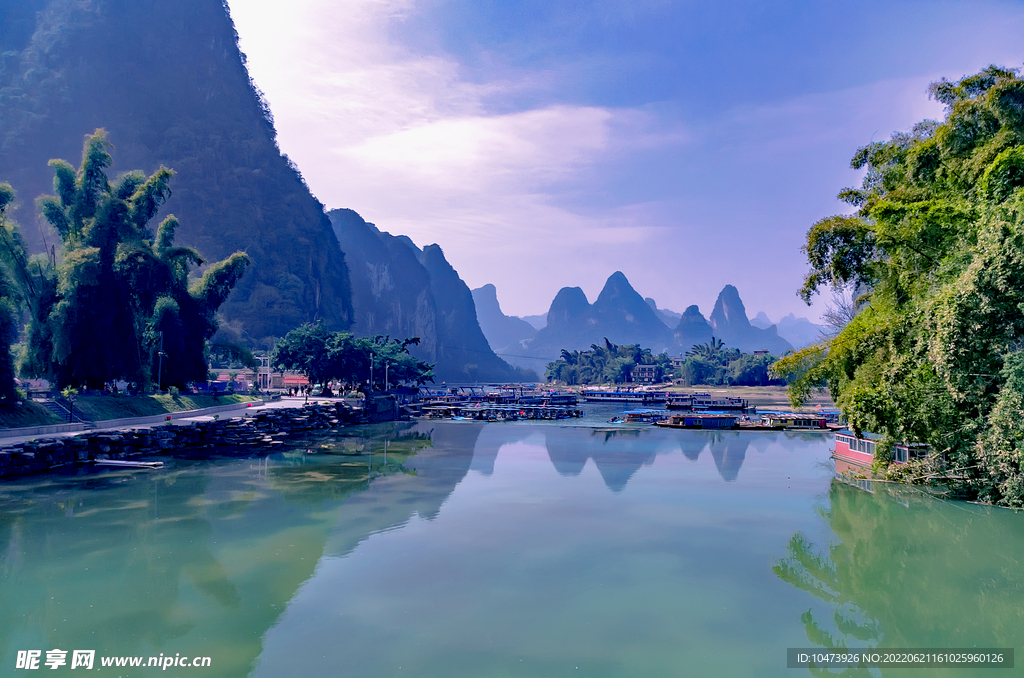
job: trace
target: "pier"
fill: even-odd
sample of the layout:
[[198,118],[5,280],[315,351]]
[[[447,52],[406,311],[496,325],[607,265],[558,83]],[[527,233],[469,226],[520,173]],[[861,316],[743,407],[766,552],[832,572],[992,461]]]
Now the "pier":
[[456,418],[491,421],[508,421],[528,419],[537,420],[552,420],[582,417],[583,411],[570,406],[472,403],[473,404],[452,404],[423,407],[423,413],[430,418]]

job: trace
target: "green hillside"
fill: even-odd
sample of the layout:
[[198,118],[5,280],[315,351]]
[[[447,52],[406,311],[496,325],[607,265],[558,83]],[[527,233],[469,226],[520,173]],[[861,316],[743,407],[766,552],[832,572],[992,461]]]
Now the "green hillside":
[[35,217],[34,198],[53,191],[53,171],[46,165],[49,158],[79,158],[85,135],[104,127],[115,148],[112,175],[137,168],[151,174],[162,164],[175,170],[171,196],[160,216],[173,212],[181,221],[178,243],[196,248],[212,261],[244,249],[253,264],[223,308],[225,330],[245,340],[262,342],[315,318],[324,318],[333,329],[347,329],[353,316],[347,266],[322,206],[310,193],[296,167],[277,147],[272,117],[257,88],[250,81],[226,5],[217,0],[87,0],[71,3],[48,0],[0,0],[0,181],[9,181],[18,192],[21,204],[10,216],[19,221],[30,246],[38,252],[55,246],[59,238]]

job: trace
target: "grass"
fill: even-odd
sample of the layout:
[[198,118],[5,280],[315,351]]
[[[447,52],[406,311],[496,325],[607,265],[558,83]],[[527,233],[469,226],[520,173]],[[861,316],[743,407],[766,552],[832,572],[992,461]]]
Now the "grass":
[[67,423],[38,403],[28,401],[18,405],[0,405],[0,428],[12,428],[60,424]]
[[254,401],[255,398],[244,395],[223,395],[216,398],[212,396],[182,394],[177,396],[167,395],[108,396],[85,396],[77,398],[73,404],[76,414],[92,421],[149,416]]

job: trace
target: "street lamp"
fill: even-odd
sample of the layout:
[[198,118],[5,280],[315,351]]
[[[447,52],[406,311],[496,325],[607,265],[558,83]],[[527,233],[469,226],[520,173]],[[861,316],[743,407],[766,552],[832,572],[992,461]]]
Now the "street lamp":
[[158,392],[162,390],[162,362],[166,354],[163,350],[163,345],[164,335],[163,331],[160,331],[160,344],[158,352]]
[[163,358],[167,355],[164,351],[159,351],[158,354],[159,359],[158,374],[158,391],[162,391],[162,364]]
[[389,364],[387,361],[385,364],[385,391],[389,390],[389,386],[388,373]]
[[374,355],[371,351],[370,356],[370,380],[369,387],[372,394],[373,391],[373,380],[372,376],[374,357]]

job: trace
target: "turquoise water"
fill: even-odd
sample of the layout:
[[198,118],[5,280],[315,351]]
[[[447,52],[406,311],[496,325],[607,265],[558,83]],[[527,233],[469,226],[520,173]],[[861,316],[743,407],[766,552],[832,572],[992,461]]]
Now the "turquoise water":
[[[4,483],[0,493],[0,675],[14,675],[17,650],[94,649],[98,656],[210,656],[209,668],[105,669],[102,675],[149,676],[808,676],[806,669],[786,669],[786,649],[829,642],[884,647],[1024,647],[1024,514],[932,499],[912,489],[865,491],[832,482],[828,439],[814,434],[748,433],[600,427],[601,415],[582,422],[491,424],[431,421],[351,429],[343,437],[315,439],[271,458],[171,463],[165,470],[98,473]],[[929,675],[929,671],[883,669],[858,675]],[[1013,671],[974,672],[995,677]]]

